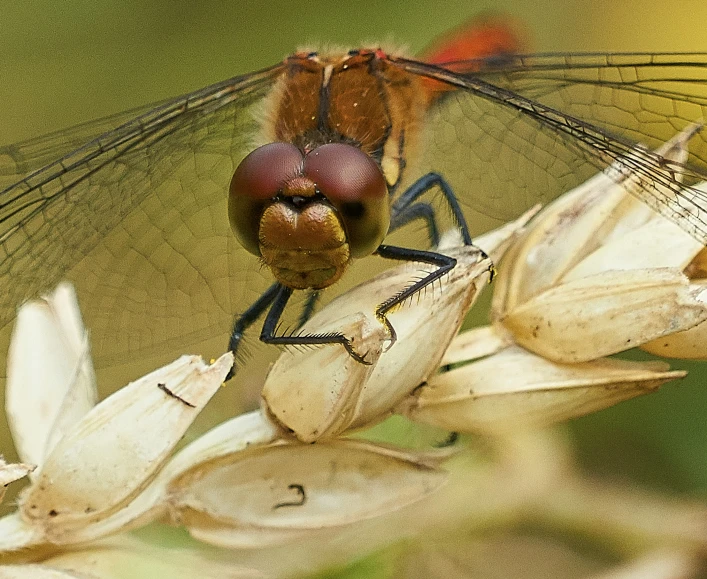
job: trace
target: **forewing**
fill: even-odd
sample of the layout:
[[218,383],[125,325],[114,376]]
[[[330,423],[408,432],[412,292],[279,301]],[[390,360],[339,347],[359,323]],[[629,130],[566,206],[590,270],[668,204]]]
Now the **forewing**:
[[226,81],[166,103],[117,127],[124,115],[0,151],[0,176],[38,167],[54,153],[73,149],[90,128],[116,127],[0,192],[0,278],[4,287],[0,295],[0,322],[3,327],[12,319],[19,304],[46,291],[65,278],[75,283],[99,367],[138,352],[147,355],[168,350],[177,355],[189,345],[218,334],[224,339],[234,314],[248,305],[269,282],[260,274],[257,259],[242,250],[228,230],[227,187],[236,164],[248,151],[257,128],[255,112],[280,70],[276,68]]
[[[703,121],[707,103],[707,55],[698,53],[672,54],[591,54],[543,55],[517,58],[500,73],[487,75],[488,81],[579,118],[590,120],[612,133],[655,148],[690,123]],[[707,168],[707,132],[696,136],[691,143],[691,159],[693,166],[703,171]]]
[[154,103],[134,109],[60,130],[52,133],[29,139],[23,142],[0,146],[0,191],[7,189],[23,178],[86,144],[98,136],[109,132],[167,103]]
[[[468,211],[506,220],[538,202],[547,202],[617,160],[626,158],[638,143],[654,149],[692,123],[702,121],[707,111],[707,56],[702,54],[674,55],[629,55],[584,55],[519,57],[482,72],[464,74],[464,68],[478,69],[478,63],[449,63],[450,71],[410,61],[403,64],[410,71],[445,82],[447,89],[430,107],[422,171],[436,170],[449,178]],[[626,164],[640,175],[647,187],[642,200],[676,222],[701,241],[707,241],[705,202],[701,194],[680,185],[681,174],[690,185],[707,177],[707,135],[703,132],[690,141],[690,167],[686,172],[649,153],[634,156]]]

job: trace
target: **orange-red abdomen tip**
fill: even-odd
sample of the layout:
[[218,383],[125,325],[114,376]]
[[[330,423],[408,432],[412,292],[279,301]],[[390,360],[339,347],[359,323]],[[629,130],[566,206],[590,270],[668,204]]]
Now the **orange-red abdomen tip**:
[[[497,58],[503,55],[519,54],[525,50],[525,41],[519,24],[508,17],[486,15],[482,17],[473,18],[440,38],[420,55],[420,59],[430,63],[444,65],[449,63],[462,62],[481,59]],[[455,65],[452,70],[460,70]]]

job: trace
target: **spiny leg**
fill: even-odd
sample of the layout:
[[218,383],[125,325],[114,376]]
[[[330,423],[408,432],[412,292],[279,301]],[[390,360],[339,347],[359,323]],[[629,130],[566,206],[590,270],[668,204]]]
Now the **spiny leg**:
[[365,359],[366,354],[361,355],[356,351],[348,338],[338,332],[323,334],[303,334],[284,336],[275,335],[279,321],[286,305],[292,294],[291,288],[278,284],[279,288],[264,322],[260,337],[261,341],[268,344],[287,345],[314,345],[341,344],[353,358],[361,363],[368,364]]
[[[235,319],[230,336],[228,348],[233,354],[235,359],[238,348],[246,330],[269,308],[277,296],[278,291],[281,286],[279,283],[274,283],[242,314]],[[226,376],[225,380],[232,378],[235,372],[235,360],[234,365]]]
[[[415,201],[422,195],[436,186],[441,190],[449,206],[463,239],[464,245],[473,245],[467,222],[457,198],[450,185],[442,176],[437,173],[430,172],[417,179],[393,204],[391,211],[391,231],[408,223],[416,218],[422,218],[428,223],[429,232],[438,231],[435,219],[435,213],[433,207],[428,203]],[[496,270],[492,263],[490,270],[490,282],[495,278]],[[438,232],[434,240],[433,247],[438,245],[440,237]],[[483,258],[489,257],[482,248],[478,248]],[[421,209],[416,208],[420,206],[426,207]]]
[[[341,344],[353,358],[362,363],[368,364],[365,359],[365,354],[361,355],[355,351],[349,339],[339,333],[284,336],[276,336],[275,331],[293,290],[276,282],[269,287],[248,309],[235,320],[229,341],[229,349],[235,357],[245,332],[264,312],[270,308],[264,322],[260,338],[262,342],[270,344],[289,345],[308,345]],[[310,317],[320,292],[312,292],[308,298],[300,320],[301,324]],[[235,363],[224,380],[229,380],[235,375]]]
[[386,245],[381,245],[375,252],[385,258],[402,261],[414,261],[426,263],[438,266],[436,270],[431,272],[402,290],[385,301],[376,308],[376,316],[385,326],[390,334],[391,346],[395,343],[397,337],[394,329],[386,315],[391,309],[403,302],[408,298],[443,276],[454,268],[457,263],[456,259],[436,252],[419,250]]
[[[432,247],[438,247],[440,240],[440,236],[436,221],[434,208],[428,202],[416,202],[419,197],[434,187],[439,186],[451,210],[455,221],[462,235],[463,240],[466,245],[472,245],[472,240],[467,223],[456,196],[451,187],[442,176],[436,173],[428,173],[416,181],[396,200],[391,209],[392,218],[390,232],[416,219],[421,219],[426,222]],[[384,313],[411,295],[420,290],[449,271],[456,265],[456,261],[441,254],[434,254],[441,258],[445,258],[454,261],[451,265],[446,264],[411,286],[396,296],[394,296],[379,306],[376,313],[390,331],[392,345],[397,334]],[[439,446],[452,446],[458,439],[458,433],[452,432],[447,439]],[[399,251],[397,257],[382,254],[379,247],[379,255],[396,259],[404,259]],[[402,248],[394,248],[398,250],[406,251]],[[492,266],[491,273],[492,278],[494,270]],[[481,249],[482,255],[487,256]]]

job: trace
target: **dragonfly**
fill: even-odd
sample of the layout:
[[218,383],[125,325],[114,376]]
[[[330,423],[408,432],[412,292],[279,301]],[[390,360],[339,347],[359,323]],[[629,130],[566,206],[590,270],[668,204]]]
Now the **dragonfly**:
[[[516,216],[535,203],[548,201],[619,160],[641,180],[641,200],[703,242],[707,242],[707,199],[694,185],[707,177],[707,137],[700,133],[692,139],[688,165],[680,167],[649,151],[707,113],[707,54],[518,54],[513,34],[496,24],[475,22],[447,37],[442,45],[416,60],[374,45],[335,53],[299,52],[270,67],[223,81],[177,98],[0,149],[0,327],[8,327],[18,305],[69,278],[77,287],[98,367],[119,363],[139,353],[181,353],[214,337],[234,351],[256,321],[265,317],[261,339],[280,344],[340,344],[364,364],[366,356],[343,336],[276,332],[292,290],[308,290],[297,324],[311,315],[321,288],[343,286],[339,280],[354,262],[367,263],[371,254],[399,260],[426,261],[439,267],[432,277],[414,279],[406,288],[391,288],[391,299],[378,307],[379,318],[454,266],[453,260],[430,250],[446,222],[460,229],[467,244],[477,230]],[[283,225],[306,222],[304,230],[283,234]],[[413,235],[400,233],[417,223],[422,225]],[[404,239],[408,244],[389,245],[388,238]],[[322,242],[319,234],[328,227],[331,235]]]

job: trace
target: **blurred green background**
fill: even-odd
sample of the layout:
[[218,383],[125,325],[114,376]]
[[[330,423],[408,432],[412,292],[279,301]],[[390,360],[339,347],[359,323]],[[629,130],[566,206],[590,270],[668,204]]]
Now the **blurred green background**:
[[[539,1],[535,2],[438,0],[423,2],[328,1],[190,2],[179,0],[140,2],[127,0],[59,2],[48,0],[0,3],[0,144],[7,144],[205,86],[228,77],[273,64],[300,45],[320,42],[353,45],[363,40],[390,39],[418,52],[440,33],[485,10],[507,11],[525,26],[533,51],[707,51],[707,3],[703,1]],[[666,489],[707,496],[707,389],[704,384],[707,365],[675,363],[675,367],[691,369],[691,376],[679,384],[669,384],[657,393],[577,421],[570,427],[579,445],[579,455],[588,469]],[[11,443],[1,440],[0,453]]]

